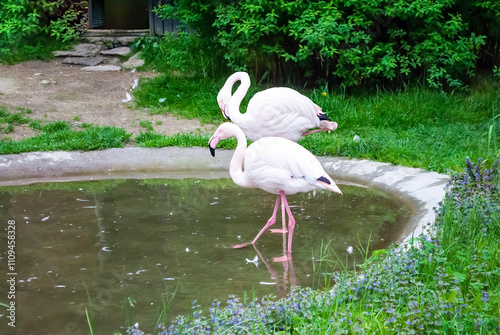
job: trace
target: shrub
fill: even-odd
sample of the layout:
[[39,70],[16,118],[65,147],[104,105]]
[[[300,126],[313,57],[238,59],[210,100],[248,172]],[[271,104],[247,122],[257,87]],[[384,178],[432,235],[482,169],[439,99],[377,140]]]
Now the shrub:
[[215,41],[223,47],[225,60],[232,70],[254,70],[257,79],[269,77],[274,81],[281,77],[295,82],[332,83],[348,87],[361,84],[382,83],[404,84],[410,81],[424,80],[431,87],[442,89],[454,89],[464,87],[473,75],[479,55],[491,54],[488,50],[495,52],[492,66],[499,65],[498,53],[500,13],[500,6],[493,2],[450,0],[431,2],[426,0],[404,1],[351,1],[343,0],[335,2],[298,0],[282,2],[258,0],[245,0],[236,2],[217,0],[207,2],[178,0],[172,5],[164,5],[158,9],[161,16],[177,19],[203,36]]
[[86,9],[88,5],[87,1],[73,0],[74,1],[40,0],[33,1],[25,0],[2,0],[0,4],[0,60],[11,63],[28,59],[49,58],[53,50],[61,48],[70,43],[86,28],[86,22],[87,18]]

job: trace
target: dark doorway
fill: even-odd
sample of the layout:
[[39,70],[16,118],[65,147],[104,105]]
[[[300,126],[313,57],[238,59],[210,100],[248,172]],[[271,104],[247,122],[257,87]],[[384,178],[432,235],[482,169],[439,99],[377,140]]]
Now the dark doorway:
[[89,12],[90,16],[89,25],[89,29],[124,29],[128,30],[141,29],[149,29],[149,21],[148,0],[89,0]]

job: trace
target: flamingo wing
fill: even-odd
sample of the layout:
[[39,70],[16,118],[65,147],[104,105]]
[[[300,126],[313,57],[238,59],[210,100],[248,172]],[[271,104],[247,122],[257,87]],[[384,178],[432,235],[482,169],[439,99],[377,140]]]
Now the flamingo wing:
[[249,102],[245,116],[245,123],[240,125],[244,132],[252,141],[262,137],[274,136],[287,138],[295,142],[299,140],[304,132],[312,128],[318,127],[320,121],[317,115],[317,109],[315,104],[308,98],[294,90],[284,87],[272,88],[256,93]]
[[244,165],[246,174],[258,187],[275,194],[282,190],[287,194],[294,194],[300,192],[307,192],[315,189],[324,188],[325,178],[329,181],[332,179],[326,173],[315,156],[298,144],[287,139],[275,137],[267,137],[259,140],[251,144],[246,151]]

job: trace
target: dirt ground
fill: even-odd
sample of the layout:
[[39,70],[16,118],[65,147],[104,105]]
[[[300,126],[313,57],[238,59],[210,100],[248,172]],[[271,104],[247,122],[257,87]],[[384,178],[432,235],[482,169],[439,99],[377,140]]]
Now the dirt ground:
[[[197,120],[179,119],[170,115],[149,115],[147,109],[137,109],[133,107],[133,102],[123,102],[127,92],[133,97],[132,87],[136,78],[156,76],[153,72],[114,71],[106,72],[88,72],[82,71],[82,66],[62,64],[58,59],[49,62],[29,61],[14,65],[0,65],[0,106],[7,106],[12,113],[19,107],[28,108],[33,112],[29,116],[32,120],[41,119],[43,124],[59,120],[67,121],[76,126],[86,123],[103,126],[116,126],[124,129],[136,136],[145,129],[139,125],[139,120],[148,120],[152,122],[155,131],[168,135],[183,132],[192,132],[198,129],[205,133],[211,133],[215,128],[210,125],[202,126]],[[26,125],[16,127],[15,131],[8,134],[0,134],[0,138],[8,137],[14,140],[18,140],[36,134]]]

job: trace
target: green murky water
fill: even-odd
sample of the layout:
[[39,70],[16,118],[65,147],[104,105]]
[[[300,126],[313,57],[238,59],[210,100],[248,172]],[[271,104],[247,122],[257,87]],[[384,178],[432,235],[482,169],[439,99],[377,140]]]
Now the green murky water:
[[[16,320],[15,334],[88,334],[86,311],[93,313],[95,334],[109,334],[123,326],[139,322],[141,329],[152,331],[164,301],[170,300],[175,293],[169,312],[176,314],[190,312],[192,300],[208,308],[214,299],[225,302],[230,294],[262,296],[266,294],[285,295],[291,284],[306,286],[314,285],[313,257],[319,257],[322,243],[329,243],[340,256],[359,263],[362,259],[356,249],[360,241],[366,245],[371,236],[370,248],[385,248],[396,238],[411,215],[409,209],[391,196],[376,190],[356,186],[340,185],[344,195],[320,192],[288,196],[296,222],[293,244],[293,261],[276,264],[272,259],[283,255],[283,235],[267,232],[260,238],[257,248],[231,249],[231,245],[251,241],[271,215],[276,196],[257,190],[238,188],[231,180],[175,179],[122,180],[71,183],[50,183],[0,188],[1,248],[0,270],[7,277],[7,223],[15,220]],[[8,321],[3,307],[0,312],[2,328]],[[6,293],[0,297],[0,303],[9,304]],[[346,248],[353,246],[355,252],[347,257]],[[7,292],[7,282],[1,281],[2,292]],[[277,227],[281,226],[281,219],[278,215]],[[256,265],[250,261],[257,257]]]

